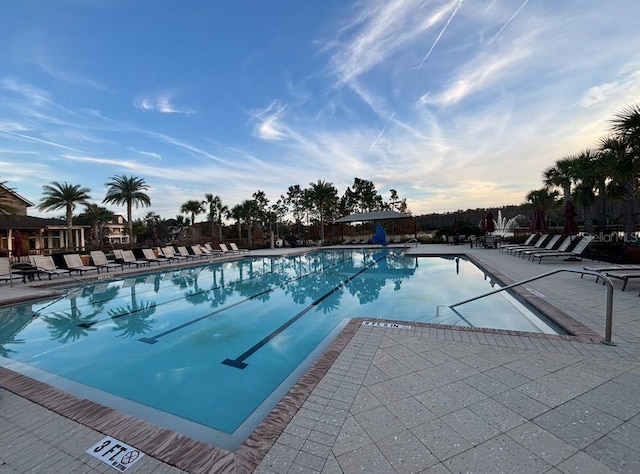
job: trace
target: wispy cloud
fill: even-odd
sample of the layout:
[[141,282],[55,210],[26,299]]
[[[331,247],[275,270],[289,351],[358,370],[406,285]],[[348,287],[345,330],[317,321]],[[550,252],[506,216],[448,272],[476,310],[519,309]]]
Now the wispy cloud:
[[24,134],[14,132],[7,130],[0,130],[0,133],[2,133],[15,137],[19,139],[46,145],[71,151],[79,152],[79,150],[65,145],[42,139],[32,136]]
[[176,106],[173,102],[174,98],[173,93],[164,91],[152,94],[144,94],[136,98],[134,102],[135,107],[147,112],[158,112],[168,114],[193,114],[197,112],[195,110]]
[[254,123],[253,132],[253,136],[269,141],[279,141],[287,139],[287,134],[282,125],[281,121],[287,109],[286,106],[281,104],[276,101],[272,101],[265,109],[251,111],[250,121]]

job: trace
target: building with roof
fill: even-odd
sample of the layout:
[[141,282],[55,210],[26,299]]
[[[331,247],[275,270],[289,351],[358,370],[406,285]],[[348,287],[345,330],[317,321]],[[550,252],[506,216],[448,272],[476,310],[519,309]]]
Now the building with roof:
[[[42,253],[56,249],[75,248],[83,249],[85,245],[85,231],[88,227],[75,225],[72,228],[72,242],[77,242],[76,246],[67,244],[66,221],[58,219],[41,218],[27,215],[27,209],[35,205],[4,184],[0,183],[0,233],[0,255],[16,257],[23,254],[34,253]],[[18,245],[22,246],[18,253]]]

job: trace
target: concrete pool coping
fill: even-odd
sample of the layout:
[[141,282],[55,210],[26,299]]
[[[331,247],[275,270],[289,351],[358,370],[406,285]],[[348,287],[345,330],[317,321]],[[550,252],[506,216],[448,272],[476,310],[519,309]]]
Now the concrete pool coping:
[[[405,323],[412,326],[411,330],[361,327],[361,321],[352,321],[325,353],[300,380],[240,449],[233,453],[227,453],[148,424],[78,399],[67,399],[44,384],[39,385],[16,374],[0,371],[0,383],[6,388],[0,392],[0,404],[10,392],[31,399],[37,404],[60,411],[66,416],[85,426],[92,425],[96,432],[92,435],[108,434],[140,448],[157,461],[162,461],[190,472],[250,472],[255,469],[264,472],[287,472],[301,467],[322,466],[314,471],[333,472],[332,468],[345,470],[344,466],[354,466],[354,451],[346,450],[340,438],[362,412],[353,409],[360,392],[356,392],[350,403],[347,395],[336,388],[337,396],[327,397],[327,386],[330,380],[336,380],[343,359],[355,351],[360,364],[367,369],[358,390],[371,391],[366,372],[377,366],[376,358],[381,352],[390,353],[389,347],[403,347],[406,341],[422,340],[423,347],[445,347],[461,352],[488,348],[499,353],[499,349],[508,349],[518,354],[549,354],[589,358],[593,353],[599,362],[621,358],[631,364],[625,374],[637,375],[638,348],[637,339],[631,338],[613,349],[593,342],[593,335],[601,334],[601,326],[594,314],[602,293],[600,284],[592,287],[581,298],[584,307],[590,308],[586,318],[576,317],[576,321],[593,334],[586,338],[566,336],[538,336],[500,331],[483,331]],[[500,272],[517,281],[534,270],[531,263],[487,249],[464,250],[464,253],[476,259],[495,276]],[[571,308],[549,293],[550,288],[570,290],[573,283],[567,278],[560,278],[561,284],[538,283],[539,292],[531,294],[565,314],[571,314]],[[617,307],[627,320],[633,320],[634,294],[617,292],[623,301]],[[413,254],[437,251],[441,254],[460,253],[458,249],[442,246],[421,246],[411,250]],[[384,451],[376,437],[364,430],[358,438]],[[377,339],[377,349],[369,347],[366,356],[358,352],[362,350],[360,340]],[[430,452],[436,461],[431,467],[445,464],[461,454],[441,459],[434,447]],[[73,456],[74,461],[93,469],[81,450]],[[583,448],[571,454],[577,461],[592,458]],[[448,413],[438,419],[446,430],[450,430],[453,422],[446,423]],[[327,411],[333,412],[333,424],[322,420]],[[469,376],[446,385],[459,382],[472,387]],[[382,455],[380,466],[387,466],[389,455]],[[18,420],[8,416],[7,421],[18,428]],[[56,444],[50,441],[46,446],[56,452]],[[468,447],[470,452],[489,440]],[[20,448],[25,453],[30,451],[28,443]],[[372,456],[366,455],[359,461],[366,463]],[[547,265],[535,265],[537,273]],[[29,410],[37,411],[38,407],[27,404]],[[414,452],[424,453],[424,444]],[[337,413],[344,415],[341,425]],[[637,413],[623,424],[637,418]],[[351,376],[349,381],[340,382],[353,385]],[[390,405],[394,401],[386,401],[382,406]],[[375,431],[375,422],[368,428]],[[614,324],[614,336],[619,336]],[[23,403],[22,399],[8,403]],[[611,369],[619,377],[619,370]],[[539,365],[547,363],[546,357]],[[559,363],[548,358],[549,363]],[[586,287],[590,282],[579,284]],[[569,457],[554,465],[567,461]]]

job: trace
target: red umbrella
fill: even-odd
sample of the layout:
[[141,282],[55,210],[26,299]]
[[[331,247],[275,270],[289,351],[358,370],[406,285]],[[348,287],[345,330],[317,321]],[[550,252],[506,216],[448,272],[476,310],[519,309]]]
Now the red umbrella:
[[24,250],[22,244],[22,238],[21,234],[19,230],[16,230],[13,235],[13,256],[16,257],[22,257],[24,254]]
[[531,223],[530,228],[531,232],[535,232],[544,233],[548,231],[548,226],[546,216],[544,210],[540,206],[536,206]]
[[495,224],[493,216],[491,211],[489,210],[485,218],[486,223],[485,221],[484,229],[487,233],[491,233],[495,231]]
[[565,204],[564,210],[565,222],[563,234],[570,235],[578,235],[578,227],[575,221],[575,217],[577,214],[575,207],[572,201],[568,200]]

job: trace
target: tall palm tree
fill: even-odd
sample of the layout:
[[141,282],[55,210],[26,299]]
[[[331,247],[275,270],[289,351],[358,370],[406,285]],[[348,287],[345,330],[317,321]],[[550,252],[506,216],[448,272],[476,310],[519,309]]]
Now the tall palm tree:
[[126,205],[127,209],[128,232],[131,243],[134,241],[132,212],[132,207],[135,203],[136,208],[140,206],[150,206],[151,202],[150,198],[146,193],[149,187],[142,178],[131,176],[122,175],[111,177],[109,181],[104,185],[108,186],[106,196],[103,200],[104,204]]
[[563,192],[563,196],[565,201],[569,200],[571,191],[572,180],[574,175],[575,161],[575,156],[571,155],[568,155],[556,161],[555,165],[546,169],[543,173],[543,179],[546,186],[551,188],[556,187],[560,187]]
[[227,205],[222,204],[222,200],[221,202],[220,198],[216,204],[216,210],[215,208],[216,216],[216,221],[218,228],[218,238],[221,242],[223,238],[222,223],[223,219],[228,215],[229,209]]
[[325,211],[330,207],[335,205],[338,199],[337,195],[338,193],[337,189],[330,183],[320,180],[315,183],[310,183],[310,199],[319,214],[320,224],[320,240],[321,245],[324,244],[324,223]]
[[577,204],[582,207],[584,220],[584,229],[586,233],[593,234],[593,223],[592,208],[596,200],[595,188],[598,177],[596,174],[600,172],[597,161],[597,152],[586,148],[575,156],[574,165],[573,169],[574,173],[573,179],[575,183],[574,195],[574,199]]
[[612,180],[609,187],[613,194],[622,200],[623,214],[623,226],[626,238],[629,238],[634,231],[635,223],[635,199],[638,192],[639,185],[638,180],[640,162],[633,159],[633,154],[630,149],[629,143],[621,136],[612,136],[602,140],[600,146],[600,150],[609,162],[611,171],[611,176]]
[[72,245],[72,236],[73,212],[77,204],[86,204],[91,198],[89,194],[91,189],[76,185],[72,185],[65,182],[61,183],[55,181],[43,186],[43,196],[37,208],[42,211],[65,209],[66,213],[66,224],[67,228],[66,245],[68,247]]
[[216,196],[210,193],[205,193],[205,199],[202,204],[208,206],[208,217],[210,224],[211,238],[213,239],[215,227],[216,218],[216,214],[217,208],[220,202],[220,197],[216,195]]
[[613,180],[620,197],[624,204],[624,220],[625,242],[630,238],[635,228],[636,214],[636,199],[640,186],[640,104],[634,104],[625,108],[611,120],[612,124],[611,131],[616,141],[619,152],[616,159],[613,163],[612,170]]
[[195,200],[189,200],[182,204],[180,212],[191,215],[191,226],[193,227],[195,224],[195,216],[200,214],[204,212],[203,202]]

